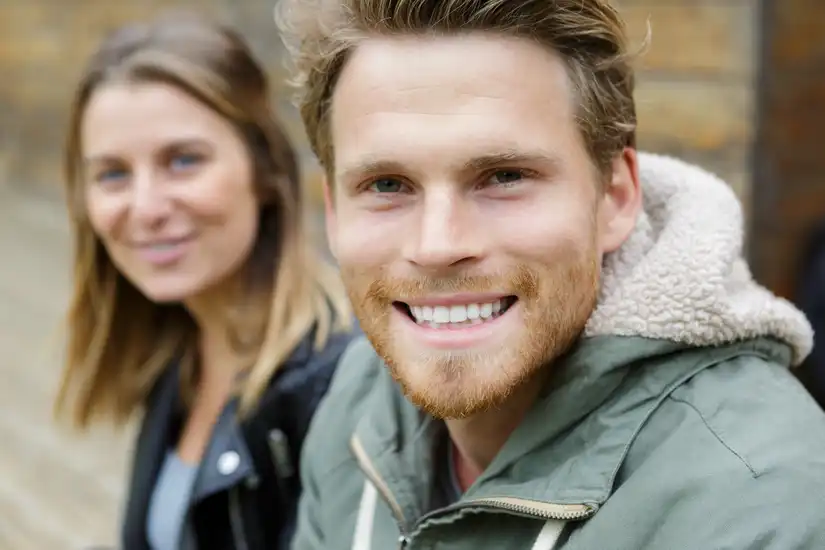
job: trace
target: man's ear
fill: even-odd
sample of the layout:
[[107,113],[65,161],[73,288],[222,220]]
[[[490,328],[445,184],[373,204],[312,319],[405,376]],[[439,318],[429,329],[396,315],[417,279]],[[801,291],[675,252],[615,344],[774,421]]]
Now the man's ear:
[[636,150],[627,146],[613,161],[612,168],[612,173],[605,189],[599,214],[600,246],[603,254],[615,251],[624,243],[635,227],[638,216],[642,208],[642,193],[639,176],[638,157]]
[[322,179],[325,213],[325,226],[328,243],[328,246],[333,256],[337,259],[337,221],[334,203],[333,192],[327,175],[324,175]]

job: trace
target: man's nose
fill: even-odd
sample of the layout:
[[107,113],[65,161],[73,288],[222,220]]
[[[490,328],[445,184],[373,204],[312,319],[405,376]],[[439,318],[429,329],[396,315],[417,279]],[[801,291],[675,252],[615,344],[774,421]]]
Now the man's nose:
[[419,206],[421,210],[416,220],[418,226],[411,232],[406,253],[407,260],[420,267],[431,270],[446,268],[473,261],[479,256],[478,246],[481,228],[475,227],[472,205],[468,204],[468,200],[455,191],[448,189],[429,192]]

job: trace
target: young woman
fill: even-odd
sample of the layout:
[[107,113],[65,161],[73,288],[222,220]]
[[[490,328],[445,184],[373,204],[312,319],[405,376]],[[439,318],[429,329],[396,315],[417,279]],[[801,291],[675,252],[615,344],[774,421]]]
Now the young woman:
[[143,411],[142,427],[136,445],[121,544],[123,550],[232,549],[287,549],[299,494],[298,457],[308,424],[350,337],[347,301],[333,269],[321,263],[306,244],[296,155],[272,115],[266,76],[240,37],[231,30],[188,16],[178,15],[120,29],[107,38],[93,57],[76,93],[67,148],[68,204],[76,240],[73,301],[68,321],[69,345],[57,410],[66,412],[81,429],[98,420],[122,424]]

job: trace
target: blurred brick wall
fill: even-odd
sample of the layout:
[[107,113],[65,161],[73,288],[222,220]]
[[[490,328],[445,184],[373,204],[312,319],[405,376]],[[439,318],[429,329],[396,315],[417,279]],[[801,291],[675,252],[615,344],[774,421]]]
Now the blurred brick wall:
[[[638,100],[640,123],[640,144],[644,149],[675,154],[693,160],[725,176],[741,196],[747,197],[749,177],[748,152],[753,133],[753,80],[755,72],[755,43],[757,39],[757,0],[622,0],[619,4],[629,23],[633,43],[638,44],[644,39],[648,19],[652,27],[652,43],[641,61]],[[155,0],[0,0],[0,118],[3,127],[0,139],[0,181],[38,189],[53,189],[59,179],[59,160],[68,102],[83,61],[106,30],[134,18],[142,18],[167,6],[194,6],[236,25],[246,34],[254,49],[267,63],[276,85],[280,80],[279,46],[271,16],[273,0],[191,0],[174,2]],[[280,89],[276,98],[287,126],[305,150],[299,122]]]
[[785,297],[793,297],[800,256],[812,227],[825,221],[825,0],[765,0],[765,22],[766,36],[759,90],[758,137],[754,154],[755,174],[752,233],[752,265],[759,280]]
[[757,69],[757,47],[759,40],[759,0],[620,0],[619,4],[630,28],[631,40],[637,44],[644,36],[647,20],[652,32],[648,51],[640,59],[637,90],[637,107],[639,119],[639,145],[641,149],[675,155],[698,164],[720,175],[728,181],[747,205],[749,197],[750,170],[749,162],[754,133],[754,82]]
[[4,183],[39,188],[51,188],[59,179],[60,155],[71,96],[85,61],[106,32],[126,22],[149,17],[171,7],[193,8],[232,24],[243,32],[260,58],[264,59],[275,90],[275,99],[293,136],[301,137],[300,122],[290,108],[281,84],[283,73],[279,57],[281,48],[272,21],[273,0],[117,0],[0,0],[0,119],[3,127],[0,136],[0,186]]

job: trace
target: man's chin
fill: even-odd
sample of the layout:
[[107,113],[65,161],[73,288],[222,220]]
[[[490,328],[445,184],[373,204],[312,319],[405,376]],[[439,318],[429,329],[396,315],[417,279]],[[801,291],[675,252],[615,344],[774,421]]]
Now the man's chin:
[[466,418],[486,411],[503,403],[511,393],[514,381],[499,380],[494,382],[474,379],[474,373],[444,371],[426,374],[422,372],[412,376],[407,373],[400,373],[391,369],[394,378],[400,386],[406,398],[419,409],[434,417],[441,419],[457,419]]
[[482,413],[496,406],[497,403],[504,400],[505,396],[501,396],[501,399],[496,399],[489,395],[487,399],[475,399],[447,393],[441,390],[437,396],[432,393],[405,392],[407,399],[419,409],[433,417],[444,420],[463,419]]

